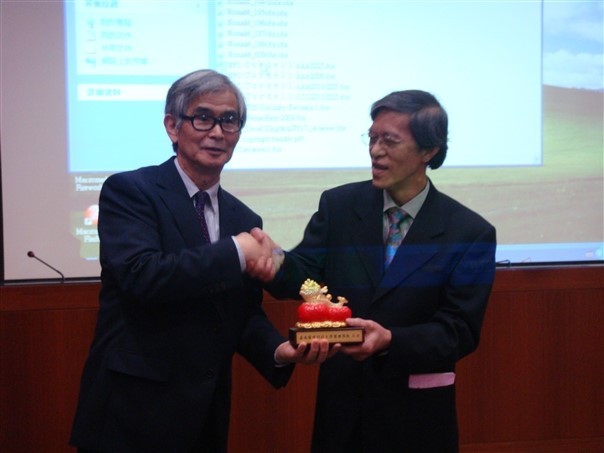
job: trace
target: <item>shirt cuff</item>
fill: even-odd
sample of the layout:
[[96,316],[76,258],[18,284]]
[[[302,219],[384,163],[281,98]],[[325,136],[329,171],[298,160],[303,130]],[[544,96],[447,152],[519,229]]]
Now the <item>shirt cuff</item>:
[[246,264],[244,255],[237,241],[234,236],[231,236],[237,250],[240,266],[241,272],[244,272],[246,269]]

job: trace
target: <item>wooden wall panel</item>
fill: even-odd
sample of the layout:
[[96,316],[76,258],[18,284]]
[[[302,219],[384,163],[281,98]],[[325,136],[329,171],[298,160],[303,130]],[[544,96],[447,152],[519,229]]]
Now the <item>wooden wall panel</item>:
[[[462,452],[599,452],[604,450],[604,266],[585,267],[498,269],[478,351],[460,362],[458,369],[458,401]],[[96,315],[98,282],[80,283],[0,286],[0,451],[5,452],[35,451],[42,453],[74,452],[66,445],[78,391],[80,374],[92,337]],[[236,357],[234,363],[234,381],[230,444],[230,452],[306,452],[310,441],[317,371],[315,367],[299,366],[286,389],[274,390],[244,361]],[[265,305],[268,315],[283,333],[295,322],[296,301],[276,301],[267,297]]]
[[91,341],[96,319],[98,284],[81,284],[10,286],[0,287],[0,452],[23,452],[56,453],[69,450],[67,443],[73,417],[82,367]]
[[589,289],[583,291],[573,290],[562,292],[494,293],[484,326],[482,342],[476,353],[463,360],[458,367],[458,395],[462,442],[477,443],[490,442],[531,441],[575,437],[579,438],[604,436],[604,337],[602,331],[603,309],[602,290]]

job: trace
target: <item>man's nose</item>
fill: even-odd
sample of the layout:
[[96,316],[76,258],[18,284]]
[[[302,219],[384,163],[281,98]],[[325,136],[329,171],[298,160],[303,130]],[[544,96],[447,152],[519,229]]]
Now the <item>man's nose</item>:
[[222,129],[220,122],[216,121],[214,125],[208,132],[209,135],[213,136],[217,136],[221,137],[224,135],[224,131]]
[[384,146],[382,141],[382,137],[379,137],[374,143],[369,145],[369,150],[370,156],[378,156],[384,154],[385,146]]

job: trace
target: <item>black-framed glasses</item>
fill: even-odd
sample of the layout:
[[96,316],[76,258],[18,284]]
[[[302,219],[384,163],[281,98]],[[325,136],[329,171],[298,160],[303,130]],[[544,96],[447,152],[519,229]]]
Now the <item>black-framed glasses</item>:
[[237,115],[233,114],[229,114],[218,118],[204,113],[192,116],[182,115],[179,117],[190,121],[193,128],[199,131],[208,131],[214,128],[217,123],[219,124],[223,132],[232,133],[240,131],[242,126],[242,119]]
[[386,147],[391,148],[395,148],[403,142],[398,138],[389,134],[377,134],[369,132],[361,134],[361,139],[365,145],[372,146],[376,144],[381,137],[382,142]]

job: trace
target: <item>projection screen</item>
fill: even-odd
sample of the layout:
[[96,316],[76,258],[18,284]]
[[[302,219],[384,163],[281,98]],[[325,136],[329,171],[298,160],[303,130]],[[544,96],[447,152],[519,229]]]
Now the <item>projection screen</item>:
[[[434,185],[481,214],[498,228],[497,261],[505,265],[601,262],[603,258],[603,2],[480,1],[150,1],[88,0],[59,2],[2,2],[1,133],[3,257],[5,281],[60,278],[97,278],[99,273],[96,219],[99,190],[109,174],[163,162],[173,153],[162,123],[165,95],[171,83],[186,72],[210,67],[228,75],[242,89],[248,104],[249,118],[234,156],[220,182],[263,217],[266,230],[286,249],[297,244],[323,190],[339,184],[371,178],[369,154],[359,137],[370,126],[370,103],[395,90],[422,89],[434,93],[449,113],[450,139],[448,156],[443,168],[428,173]],[[29,250],[56,270],[28,257]]]

